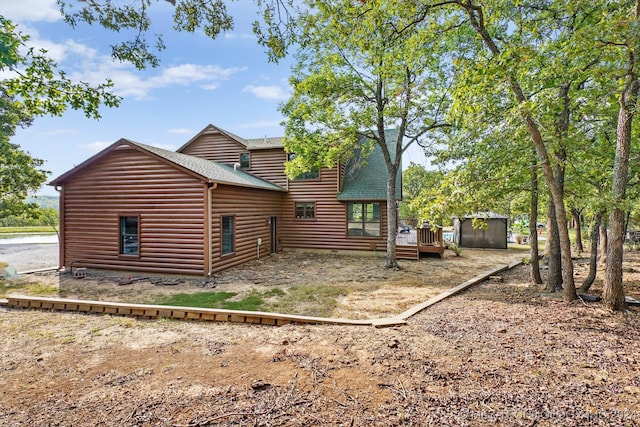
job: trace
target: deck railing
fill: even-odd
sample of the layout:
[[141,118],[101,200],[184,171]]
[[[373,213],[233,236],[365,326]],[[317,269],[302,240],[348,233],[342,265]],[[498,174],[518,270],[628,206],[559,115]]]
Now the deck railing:
[[434,229],[430,227],[424,228],[417,228],[418,242],[418,246],[443,246],[443,239],[442,228],[438,227]]

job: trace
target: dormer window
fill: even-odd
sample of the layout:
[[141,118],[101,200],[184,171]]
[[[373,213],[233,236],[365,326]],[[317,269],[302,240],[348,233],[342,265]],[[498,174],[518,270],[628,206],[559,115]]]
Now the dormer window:
[[241,153],[240,156],[240,168],[243,169],[249,169],[250,167],[250,153]]

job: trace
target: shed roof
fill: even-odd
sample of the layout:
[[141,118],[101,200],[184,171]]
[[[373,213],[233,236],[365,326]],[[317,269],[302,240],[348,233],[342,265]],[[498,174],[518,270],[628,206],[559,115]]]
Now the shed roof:
[[277,191],[285,191],[283,188],[267,181],[250,174],[244,171],[236,169],[229,165],[224,164],[181,153],[171,151],[132,141],[125,139],[121,139],[96,155],[90,158],[78,166],[50,182],[49,185],[61,185],[70,177],[96,162],[106,154],[120,146],[129,146],[144,152],[149,153],[175,166],[177,166],[201,178],[206,181],[238,186],[256,188]]
[[[463,219],[475,219],[473,218],[482,219],[508,219],[509,217],[505,215],[499,214],[492,211],[486,211],[482,212],[477,212],[472,214],[468,214],[461,217]],[[461,218],[459,217],[453,216],[455,217],[453,218]]]
[[[387,196],[387,169],[381,147],[376,144],[374,150],[372,151],[364,164],[360,161],[353,161],[348,163],[341,193],[337,196],[338,200],[348,201],[351,200],[386,200]],[[386,139],[390,145],[390,151],[394,153],[397,139],[397,130],[393,129],[385,132]],[[402,186],[401,173],[402,167],[400,167],[396,181],[396,197],[401,200],[402,194]]]

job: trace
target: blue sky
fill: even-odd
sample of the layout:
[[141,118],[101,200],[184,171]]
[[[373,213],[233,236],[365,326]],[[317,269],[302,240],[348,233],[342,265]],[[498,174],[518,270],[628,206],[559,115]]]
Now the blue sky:
[[[172,29],[172,6],[167,1],[154,4],[154,31],[163,34],[166,49],[161,54],[161,65],[141,72],[129,64],[111,60],[109,44],[119,36],[95,26],[72,29],[62,20],[54,0],[3,1],[0,14],[18,24],[20,31],[31,36],[31,45],[48,50],[48,54],[73,79],[98,84],[109,78],[115,83],[114,92],[124,98],[119,108],[102,108],[100,120],[87,119],[81,112],[69,111],[61,117],[38,117],[30,128],[18,130],[12,141],[36,157],[45,160],[45,169],[51,172],[50,178],[55,178],[119,139],[124,138],[172,150],[177,149],[210,123],[246,138],[282,136],[284,132],[281,123],[284,119],[277,108],[290,94],[288,82],[292,59],[286,59],[278,64],[269,63],[262,47],[258,45],[251,31],[251,24],[257,17],[253,1],[229,2],[228,7],[235,20],[235,29],[212,40],[202,34],[178,33]],[[426,165],[420,150],[415,146],[403,159],[405,167],[411,161]],[[46,186],[37,194],[58,195],[53,188]]]

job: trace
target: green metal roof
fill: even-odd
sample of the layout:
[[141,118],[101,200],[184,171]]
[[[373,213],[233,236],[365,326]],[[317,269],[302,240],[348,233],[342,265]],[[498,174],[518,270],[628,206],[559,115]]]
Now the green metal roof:
[[[358,200],[366,201],[369,200],[386,200],[387,196],[387,169],[381,147],[376,144],[374,149],[366,160],[364,164],[358,161],[352,161],[347,164],[343,183],[342,192],[338,194],[337,199],[345,201]],[[397,130],[387,130],[385,134],[386,139],[390,145],[390,151],[395,153],[395,143],[397,139]],[[402,167],[400,167],[398,173],[396,184],[396,197],[401,200],[402,194],[402,172]]]

